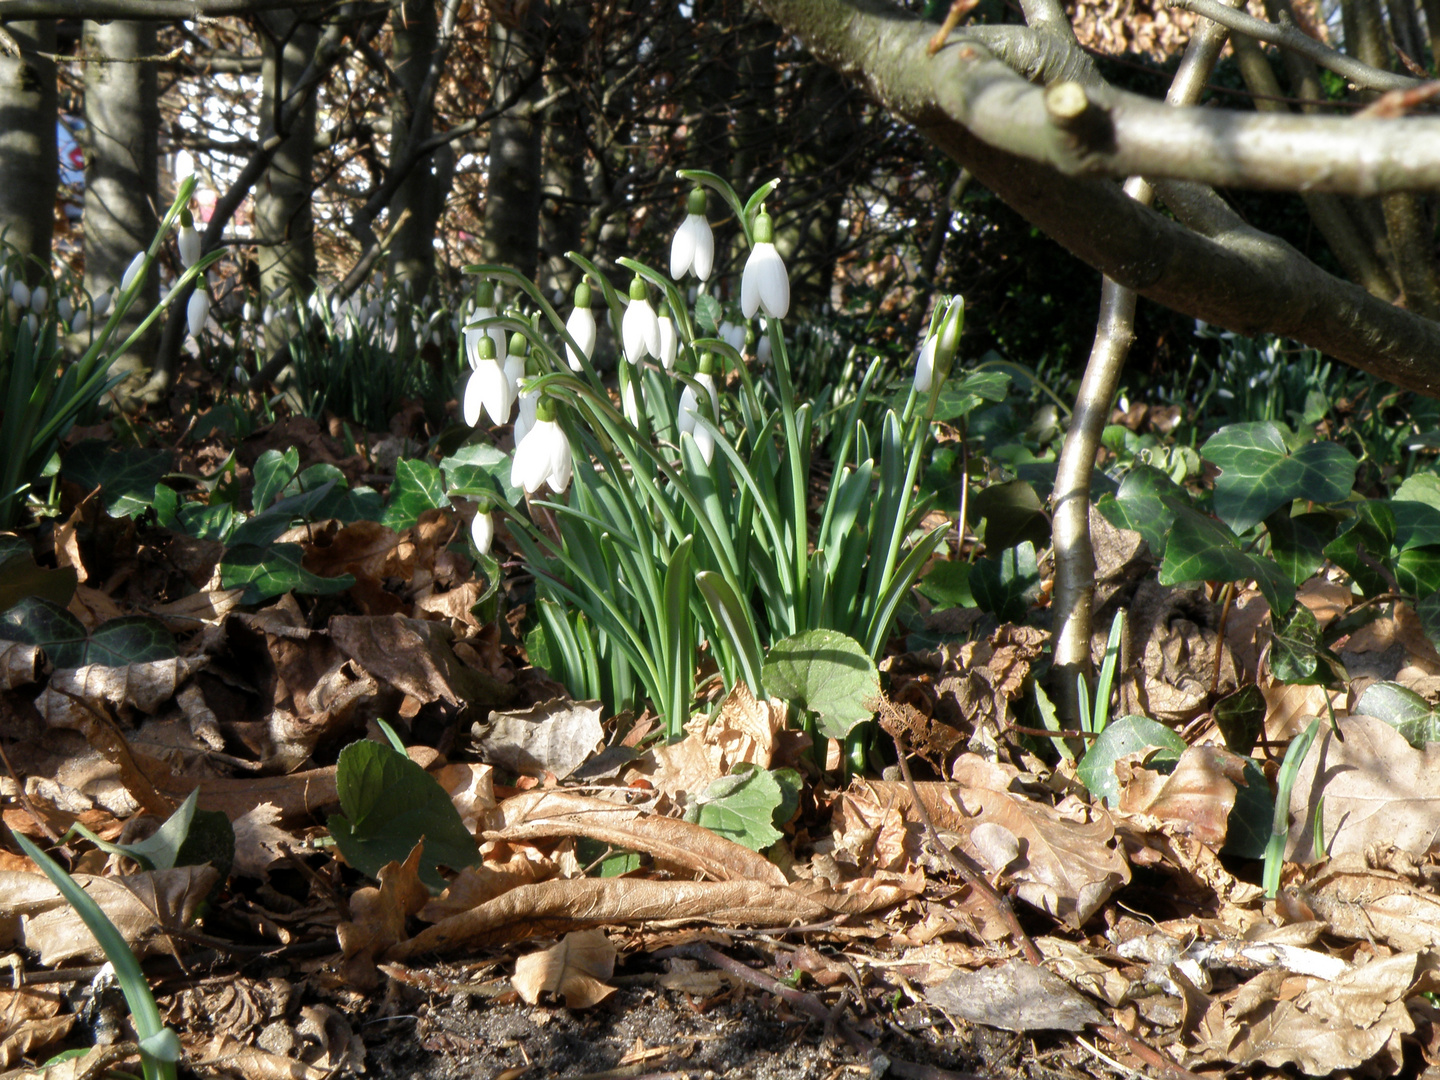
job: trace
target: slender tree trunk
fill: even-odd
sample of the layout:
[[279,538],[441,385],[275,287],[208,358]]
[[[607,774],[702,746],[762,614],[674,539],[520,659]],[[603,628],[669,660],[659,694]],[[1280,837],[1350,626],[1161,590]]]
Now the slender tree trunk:
[[[541,117],[536,113],[543,93],[543,81],[534,79],[519,101],[491,124],[489,146],[490,166],[486,190],[485,223],[482,251],[486,261],[512,266],[527,278],[535,279],[538,265],[541,188]],[[523,28],[492,23],[492,61],[495,73],[494,100],[507,100],[519,84],[532,77],[542,60],[538,37],[540,4],[533,4]]]
[[[147,249],[158,227],[158,136],[159,120],[157,75],[154,63],[102,62],[106,60],[124,61],[154,55],[157,46],[154,23],[121,21],[105,23],[89,21],[84,23],[86,153],[84,219],[85,287],[93,296],[117,285],[137,252]],[[153,364],[160,328],[158,322],[116,366],[137,377],[146,375]],[[159,300],[158,274],[152,270],[142,287],[130,326],[121,329],[126,336]]]
[[[567,251],[580,249],[584,239],[588,185],[586,170],[585,120],[578,93],[564,93],[547,108],[543,136],[544,174],[544,197],[541,208],[541,288],[550,293],[561,293],[566,299],[580,279],[577,268],[564,257]],[[572,0],[564,5],[553,5],[553,34],[551,71],[545,77],[544,88],[547,98],[561,94],[567,89],[566,75],[578,80],[584,70],[584,47],[591,7],[589,0]]]
[[56,33],[54,21],[7,23],[5,28],[22,50],[17,58],[0,50],[0,146],[0,237],[24,256],[35,259],[15,268],[33,283],[48,275],[58,177],[56,138],[57,100],[54,62],[39,54],[55,52]]
[[[407,0],[396,8],[392,16],[395,74],[400,87],[391,95],[391,166],[407,141],[426,138],[433,129],[428,104],[420,100],[427,72],[438,42],[438,21],[435,0]],[[419,162],[402,184],[389,205],[390,222],[399,221],[402,214],[408,214],[392,241],[389,256],[391,271],[397,278],[410,284],[414,297],[423,296],[433,280],[435,265],[434,235],[441,209],[438,179],[433,159]]]
[[[294,301],[308,297],[313,289],[316,272],[311,195],[315,134],[315,108],[313,96],[295,119],[286,138],[276,152],[256,187],[254,222],[262,290],[267,302],[286,310]],[[266,21],[273,38],[265,42],[262,72],[262,139],[273,134],[278,109],[313,58],[320,31],[314,23],[296,21],[293,16],[276,14]],[[279,348],[287,332],[283,319],[276,318],[267,337],[268,348]]]

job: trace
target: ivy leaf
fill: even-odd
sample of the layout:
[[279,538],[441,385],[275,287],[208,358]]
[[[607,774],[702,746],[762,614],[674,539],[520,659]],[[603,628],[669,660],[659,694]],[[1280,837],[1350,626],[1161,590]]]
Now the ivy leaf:
[[1394,535],[1395,546],[1402,551],[1415,547],[1440,545],[1440,477],[1433,474],[1417,474],[1405,479],[1394,493],[1390,502],[1395,524]]
[[89,439],[78,443],[64,455],[61,474],[88,493],[99,486],[106,511],[114,517],[134,517],[152,505],[155,499],[157,485],[170,470],[172,458],[167,451],[138,448],[117,449],[107,440]]
[[1428,596],[1440,589],[1440,546],[1431,545],[1422,547],[1412,547],[1400,552],[1394,563],[1394,571],[1400,591],[1413,596]]
[[499,495],[508,505],[519,505],[523,500],[523,490],[510,482],[512,457],[490,444],[476,444],[462,447],[440,462],[448,494],[456,496],[473,498],[480,495]]
[[873,660],[860,644],[846,634],[832,630],[813,630],[794,635],[776,643],[767,654],[761,678],[769,692],[817,715],[817,728],[827,737],[842,739],[857,724],[870,719],[880,695],[878,670]]
[[969,578],[969,585],[977,606],[993,615],[1001,622],[1023,622],[1031,602],[1039,595],[1040,577],[1033,544],[1028,541],[1003,551],[998,557],[984,558],[973,564]]
[[332,577],[322,577],[303,568],[304,549],[298,544],[273,544],[266,546],[246,543],[228,548],[220,563],[222,588],[246,587],[241,602],[251,604],[289,592],[311,595],[328,595],[344,591],[354,585],[355,579],[350,573]]
[[1440,714],[1419,694],[1396,683],[1378,682],[1367,687],[1357,702],[1353,711],[1358,715],[1372,716],[1395,728],[1415,749],[1424,749],[1427,743],[1440,742]]
[[985,519],[984,537],[987,546],[993,549],[1002,550],[1026,541],[1036,545],[1047,545],[1051,535],[1051,523],[1033,486],[1025,480],[1017,480],[991,485],[976,493],[971,501],[971,509],[975,519]]
[[337,765],[337,790],[342,812],[329,817],[328,826],[345,861],[374,879],[389,862],[403,862],[420,839],[425,841],[418,874],[421,880],[436,894],[446,886],[438,868],[444,866],[457,870],[480,863],[477,846],[446,791],[422,767],[388,745],[368,740],[350,744],[341,751]]
[[1244,533],[1278,509],[1298,498],[1321,503],[1340,502],[1349,495],[1359,462],[1340,445],[1326,440],[1307,444],[1290,453],[1278,424],[1267,421],[1229,425],[1218,432],[1202,446],[1202,455],[1222,470],[1214,485],[1214,513],[1237,533]]
[[1218,700],[1212,710],[1212,716],[1229,750],[1243,757],[1250,755],[1263,729],[1267,706],[1264,696],[1259,687],[1249,684]]
[[1343,665],[1323,644],[1319,625],[1314,614],[1304,604],[1296,606],[1289,618],[1279,623],[1274,631],[1270,660],[1272,674],[1279,682],[1306,685],[1321,685],[1332,689],[1342,685],[1345,675]]
[[780,784],[772,774],[748,762],[737,766],[732,773],[713,782],[702,796],[698,824],[724,837],[756,851],[761,851],[782,839],[782,834],[773,825],[775,813],[786,801]]
[[1311,578],[1325,562],[1324,547],[1336,534],[1336,522],[1330,514],[1316,512],[1292,516],[1287,508],[1280,508],[1266,518],[1266,526],[1271,542],[1271,556],[1283,572],[1298,586]]
[[936,560],[917,586],[919,591],[940,607],[976,607],[969,583],[971,564],[957,560]]
[[265,451],[257,460],[253,470],[255,481],[252,497],[252,505],[256,514],[263,512],[296,483],[299,472],[299,459],[298,448],[290,447],[283,452],[273,449]]
[[23,600],[0,615],[0,639],[38,645],[56,668],[77,668],[91,664],[114,667],[174,658],[178,653],[173,636],[158,620],[141,616],[128,616],[108,621],[89,633],[76,617],[53,601],[33,596]]
[[962,378],[948,380],[942,388],[937,399],[934,420],[941,422],[953,421],[967,415],[985,402],[1002,402],[1007,395],[1012,378],[1006,373],[994,370],[966,373]]
[[1348,573],[1367,598],[1389,592],[1391,583],[1381,568],[1389,557],[1396,533],[1396,521],[1391,502],[1380,500],[1370,500],[1356,505],[1354,515],[1341,529],[1337,537],[1324,548],[1325,555]]
[[1250,559],[1239,548],[1235,535],[1221,523],[1187,507],[1174,507],[1175,516],[1171,526],[1159,577],[1160,584],[1167,585],[1204,581],[1236,581],[1248,579],[1254,572]]
[[5,550],[0,551],[0,611],[6,610],[27,597],[45,598],[63,607],[75,593],[78,577],[74,567],[48,569],[37,566],[28,544],[16,538],[0,536],[0,541],[15,540],[16,545],[5,545]]
[[267,509],[241,524],[231,533],[228,543],[266,545],[286,531],[297,521],[312,520],[318,516],[317,510],[329,499],[335,488],[335,481],[331,480],[312,491],[297,492],[274,501]]
[[1163,472],[1149,465],[1137,465],[1124,476],[1115,495],[1108,498],[1102,497],[1098,507],[1112,525],[1140,533],[1155,557],[1163,557],[1166,551],[1168,533],[1176,515],[1175,505],[1186,505],[1188,501],[1183,490]]
[[382,524],[398,532],[414,525],[425,511],[437,508],[449,508],[450,503],[440,469],[428,462],[412,459],[402,459],[396,462],[395,479],[391,489],[390,502],[381,518]]

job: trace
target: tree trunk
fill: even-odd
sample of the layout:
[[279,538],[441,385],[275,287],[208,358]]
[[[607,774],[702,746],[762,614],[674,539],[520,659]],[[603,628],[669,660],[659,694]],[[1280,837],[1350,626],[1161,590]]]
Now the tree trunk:
[[[432,133],[431,110],[421,99],[426,75],[438,42],[437,8],[434,0],[408,0],[397,7],[392,16],[393,62],[398,88],[391,96],[391,168],[395,167],[400,151],[409,142],[422,140]],[[434,232],[442,207],[434,160],[422,160],[412,169],[389,204],[389,220],[393,223],[409,212],[392,241],[389,256],[390,270],[398,279],[409,283],[414,297],[424,296],[433,280],[435,267]]]
[[537,274],[541,196],[541,128],[537,108],[543,92],[543,81],[532,77],[542,60],[538,40],[540,5],[532,4],[524,27],[492,23],[493,100],[505,101],[528,79],[532,81],[515,105],[490,124],[489,167],[485,208],[485,234],[482,240],[482,253],[487,262],[506,264],[533,280]]
[[5,28],[21,49],[19,58],[0,51],[0,116],[6,118],[0,122],[0,237],[22,255],[39,260],[17,268],[32,284],[48,274],[58,177],[56,135],[57,94],[54,62],[38,54],[55,51],[56,34],[54,21],[6,23]]
[[[543,139],[544,169],[544,197],[541,207],[541,288],[548,293],[561,293],[564,307],[579,279],[578,269],[564,257],[567,251],[580,249],[584,238],[589,187],[586,174],[585,120],[578,93],[559,95],[546,111]],[[584,70],[584,47],[590,15],[590,0],[574,0],[553,6],[552,74],[546,76],[544,87],[547,98],[562,93],[567,85],[562,73],[578,79]]]
[[[157,75],[154,63],[101,62],[103,58],[122,61],[151,56],[157,51],[154,23],[119,21],[104,23],[88,21],[84,25],[83,54],[89,59],[84,68],[86,143],[84,221],[85,287],[92,296],[118,285],[135,254],[148,248],[158,227],[158,133],[159,121]],[[140,377],[152,368],[160,327],[158,323],[117,364],[118,368]],[[122,339],[154,308],[159,298],[158,274],[152,270],[142,288],[128,324],[121,328]]]
[[[312,96],[295,120],[256,187],[254,223],[262,291],[267,303],[278,305],[280,310],[308,297],[313,289],[316,272],[311,195],[315,134],[315,104]],[[273,37],[265,41],[262,75],[262,139],[274,133],[277,112],[313,57],[320,32],[314,23],[296,21],[292,16],[276,15],[266,20]],[[276,318],[267,334],[267,347],[279,348],[287,332],[284,319]]]

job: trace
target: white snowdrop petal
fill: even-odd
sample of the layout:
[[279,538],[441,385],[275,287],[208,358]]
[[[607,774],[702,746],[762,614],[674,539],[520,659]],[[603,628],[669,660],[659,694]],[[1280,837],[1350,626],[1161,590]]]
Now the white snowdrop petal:
[[471,535],[476,548],[482,555],[488,555],[493,544],[494,532],[494,523],[490,512],[477,511],[472,522]]

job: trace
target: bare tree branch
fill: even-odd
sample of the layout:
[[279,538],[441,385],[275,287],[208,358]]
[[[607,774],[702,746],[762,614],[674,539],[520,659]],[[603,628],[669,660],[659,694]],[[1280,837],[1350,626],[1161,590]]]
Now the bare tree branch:
[[[858,79],[882,104],[907,120],[1041,230],[1115,282],[1178,311],[1247,335],[1267,332],[1294,338],[1397,384],[1440,397],[1440,327],[1324,272],[1289,245],[1247,226],[1213,194],[1188,184],[1156,185],[1167,205],[1202,236],[1129,198],[1113,183],[1065,174],[1059,167],[1148,175],[1245,178],[1262,187],[1304,187],[1291,172],[1291,148],[1303,144],[1311,152],[1309,178],[1343,175],[1357,163],[1335,161],[1335,145],[1319,147],[1319,133],[1373,132],[1374,141],[1344,139],[1350,153],[1367,159],[1361,170],[1393,178],[1416,147],[1396,147],[1388,134],[1436,129],[1438,121],[1399,121],[1365,126],[1305,117],[1282,118],[1264,155],[1265,173],[1256,147],[1241,149],[1261,129],[1221,110],[1178,109],[1117,93],[1113,149],[1080,148],[1045,115],[1045,92],[1027,83],[962,35],[932,60],[926,54],[929,25],[877,0],[760,0],[763,9],[825,61]],[[1214,167],[1205,167],[1191,156],[1205,147]],[[1297,145],[1286,133],[1305,133]]]
[[325,6],[333,0],[0,0],[0,22],[39,19],[74,19],[178,22],[203,17],[235,16],[271,10]]

